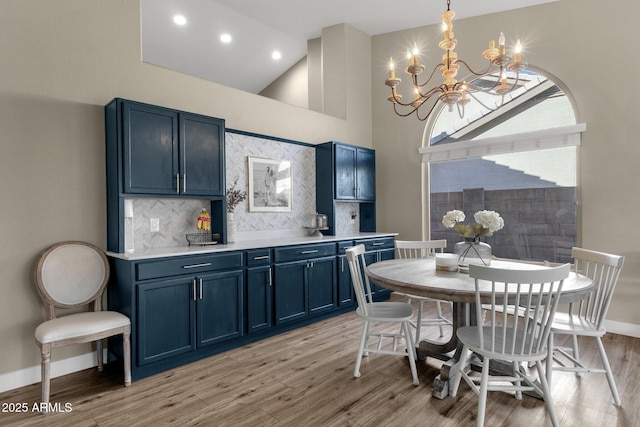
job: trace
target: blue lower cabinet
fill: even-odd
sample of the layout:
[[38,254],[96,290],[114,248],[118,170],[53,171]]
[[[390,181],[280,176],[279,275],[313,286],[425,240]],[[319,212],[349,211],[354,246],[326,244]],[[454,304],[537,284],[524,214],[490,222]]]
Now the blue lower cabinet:
[[137,307],[138,315],[137,334],[138,340],[137,363],[143,365],[189,352],[205,346],[242,336],[243,332],[243,271],[237,271],[217,273],[138,284]]
[[336,309],[338,299],[337,292],[336,259],[337,249],[336,242],[311,245],[303,245],[279,248],[274,249],[275,321],[277,325],[303,319],[310,316]]
[[[344,258],[344,247],[353,245],[350,241],[343,245],[331,242],[172,257],[132,261],[115,257],[110,257],[111,277],[108,286],[108,309],[121,312],[131,319],[132,380],[137,380],[224,351],[332,316],[352,310],[355,305],[348,266]],[[122,359],[122,342],[115,339],[109,339],[109,361]],[[377,260],[393,256],[393,249],[375,247],[368,255]],[[384,291],[379,291],[377,298],[383,298]]]
[[276,325],[302,319],[315,314],[331,310],[337,307],[336,257],[332,256],[282,264],[276,264],[274,268],[275,280],[275,309]]
[[307,271],[307,277],[309,300],[309,314],[311,315],[333,310],[337,305],[336,257],[315,259],[310,262],[310,266]]
[[252,334],[269,329],[272,325],[272,291],[273,289],[271,276],[272,272],[271,266],[263,266],[261,267],[253,267],[247,269],[247,291],[246,295],[247,313],[247,333]]
[[345,253],[345,249],[354,245],[354,241],[345,241],[341,242],[338,242],[337,271],[338,299],[338,305],[341,307],[356,305],[355,295],[347,259]]
[[275,299],[275,319],[277,325],[301,319],[307,316],[308,310],[308,289],[306,283],[306,274],[308,267],[308,261],[301,261],[283,264],[276,264],[274,267],[275,289],[274,297]]
[[244,319],[243,302],[244,289],[243,270],[209,274],[197,278],[197,284],[198,290],[196,315],[197,346],[201,347],[241,337],[244,330],[243,317]]
[[193,297],[194,286],[192,278],[178,278],[180,279],[163,280],[137,285],[137,312],[138,320],[135,326],[137,338],[137,359],[133,362],[142,365],[148,364],[195,350],[195,301]]

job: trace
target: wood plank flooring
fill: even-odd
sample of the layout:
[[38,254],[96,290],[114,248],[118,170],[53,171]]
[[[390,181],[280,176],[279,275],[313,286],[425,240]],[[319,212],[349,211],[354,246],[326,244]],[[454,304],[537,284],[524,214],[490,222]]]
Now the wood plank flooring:
[[[407,359],[373,354],[363,360],[360,379],[353,379],[353,371],[361,325],[360,319],[353,312],[218,355],[151,377],[134,382],[131,387],[124,388],[121,377],[91,369],[52,379],[51,385],[51,403],[70,404],[71,411],[42,415],[29,410],[40,399],[40,383],[0,394],[0,425],[5,426],[258,426],[473,426],[476,419],[477,397],[463,382],[457,397],[440,400],[431,397],[431,385],[441,363],[433,358],[419,363],[420,386],[413,387]],[[640,370],[640,339],[608,334],[605,343],[616,378],[623,404],[621,408],[614,407],[604,374],[589,374],[580,378],[571,373],[555,373],[552,389],[557,413],[562,426],[640,426],[640,386],[637,381]],[[527,396],[520,402],[507,393],[489,392],[486,426],[550,426],[543,401]],[[597,349],[591,341],[581,341],[583,357],[598,360]],[[27,403],[27,413],[5,412],[12,403]],[[431,333],[436,337],[437,327]]]

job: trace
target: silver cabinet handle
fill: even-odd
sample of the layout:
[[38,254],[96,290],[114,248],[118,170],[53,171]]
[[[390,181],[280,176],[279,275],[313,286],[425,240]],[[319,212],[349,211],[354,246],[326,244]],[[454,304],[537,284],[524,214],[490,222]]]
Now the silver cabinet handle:
[[194,277],[193,282],[193,300],[195,301],[197,300],[196,293],[196,280]]
[[201,277],[199,280],[199,299],[202,300],[203,298],[203,280]]
[[344,272],[344,257],[341,257],[341,272]]
[[264,255],[266,256],[257,256],[252,259],[254,260],[261,260],[268,259],[271,257],[268,255]]
[[199,264],[187,265],[182,266],[183,269],[188,269],[202,267],[211,266],[211,265],[210,261],[209,263],[203,263]]
[[272,274],[271,267],[269,267],[268,272],[268,283],[271,288],[272,286]]
[[383,242],[375,242],[374,241],[373,246],[380,246],[386,244]]
[[183,193],[186,193],[187,190],[186,185],[186,174],[187,173],[183,174]]
[[304,250],[306,251],[302,251],[301,254],[309,254],[318,253],[318,250]]
[[180,177],[179,173],[177,174],[176,175],[176,193],[179,194],[180,192]]

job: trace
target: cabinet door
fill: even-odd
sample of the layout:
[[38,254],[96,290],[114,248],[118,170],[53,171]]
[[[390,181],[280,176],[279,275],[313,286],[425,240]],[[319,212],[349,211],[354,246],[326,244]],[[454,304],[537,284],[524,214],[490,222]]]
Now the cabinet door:
[[350,200],[355,199],[356,183],[356,151],[355,147],[335,145],[335,199]]
[[190,195],[209,195],[220,196],[224,194],[224,120],[184,113],[179,115],[180,127],[180,156],[181,184],[180,193]]
[[244,283],[242,270],[236,271],[215,273],[199,276],[197,280],[198,289],[197,310],[197,345],[200,347],[243,336],[243,293]]
[[345,255],[341,255],[337,257],[337,264],[338,298],[338,302],[340,306],[350,305],[355,303],[355,296],[347,260]]
[[275,295],[275,312],[276,324],[280,324],[285,323],[303,318],[307,316],[308,301],[307,296],[306,278],[307,262],[303,261],[275,265],[274,269],[275,281],[274,285]]
[[177,180],[179,171],[178,152],[178,117],[177,112],[159,107],[138,104],[126,101],[123,105],[123,153],[124,193],[160,194],[177,194]]
[[195,349],[195,303],[194,284],[192,278],[181,278],[137,285],[137,365],[143,365],[191,351]]
[[247,292],[246,296],[247,304],[247,332],[250,334],[272,327],[272,288],[271,269],[268,265],[263,267],[247,268]]
[[371,150],[357,148],[357,164],[356,168],[357,172],[357,198],[360,200],[364,200],[371,201],[375,200],[376,193],[375,180],[375,153]]
[[309,314],[315,314],[330,310],[337,306],[336,260],[335,256],[329,258],[313,259],[309,261],[307,269],[307,278],[309,301]]

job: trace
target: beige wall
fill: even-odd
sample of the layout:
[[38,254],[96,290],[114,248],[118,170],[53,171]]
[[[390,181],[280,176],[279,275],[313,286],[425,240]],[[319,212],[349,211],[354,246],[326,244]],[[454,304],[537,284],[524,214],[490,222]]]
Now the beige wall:
[[[54,1],[22,0],[0,0],[0,136],[1,140],[0,173],[5,184],[1,193],[0,252],[0,376],[39,366],[39,356],[32,333],[45,314],[31,278],[33,263],[38,253],[54,242],[70,239],[85,240],[104,248],[106,240],[104,135],[103,106],[114,97],[121,97],[198,113],[225,118],[227,127],[311,143],[338,140],[364,146],[372,146],[370,116],[338,119],[180,74],[141,62],[139,12],[139,2],[135,0],[58,0]],[[53,361],[89,352],[88,345],[54,351]],[[370,79],[360,84],[369,93]]]
[[[606,2],[563,0],[554,3],[454,22],[458,56],[479,67],[485,66],[480,56],[489,39],[496,39],[502,30],[512,43],[519,37],[526,45],[526,60],[555,76],[568,87],[576,101],[579,122],[587,122],[587,131],[583,135],[579,156],[582,225],[580,230],[584,247],[626,255],[625,265],[609,315],[610,319],[640,326],[640,254],[635,242],[640,233],[635,225],[637,214],[640,210],[638,159],[640,155],[638,110],[640,106],[640,86],[632,82],[640,73],[640,58],[633,40],[637,39],[637,16],[640,11],[640,4],[618,0]],[[428,66],[442,55],[436,43],[441,36],[433,26],[373,37],[372,89],[373,97],[373,133],[378,162],[378,225],[381,229],[398,231],[403,239],[420,238],[421,194],[421,169],[416,149],[421,145],[424,123],[414,119],[394,117],[390,103],[386,99],[389,90],[383,83],[387,75],[386,65],[391,54],[399,60],[409,43],[424,41],[429,50],[426,54],[430,59],[422,61]]]

